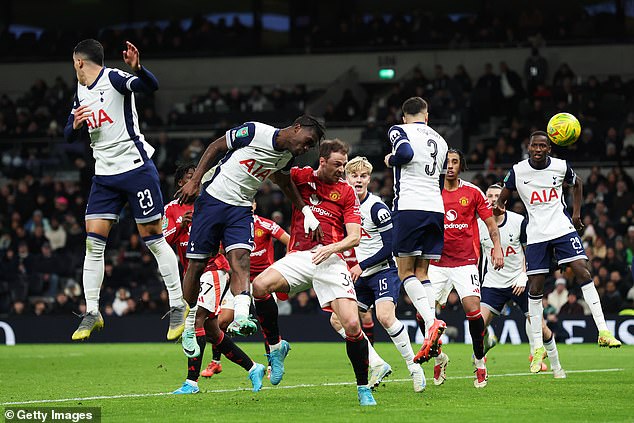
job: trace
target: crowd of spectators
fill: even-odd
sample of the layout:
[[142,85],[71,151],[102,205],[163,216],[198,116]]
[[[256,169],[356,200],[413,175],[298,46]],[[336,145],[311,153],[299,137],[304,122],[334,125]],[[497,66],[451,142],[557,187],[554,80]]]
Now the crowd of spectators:
[[[583,8],[566,3],[564,11],[556,9],[555,4],[519,9],[505,10],[488,5],[478,13],[439,13],[423,8],[415,8],[409,13],[384,15],[377,13],[371,15],[342,6],[342,11],[332,10],[327,13],[306,13],[312,16],[297,16],[288,26],[292,29],[285,38],[276,37],[276,44],[269,44],[262,29],[267,25],[245,25],[237,15],[232,18],[212,18],[201,15],[182,21],[140,23],[106,28],[100,30],[75,28],[68,30],[56,28],[37,32],[23,31],[18,36],[6,29],[0,33],[0,57],[10,60],[30,58],[65,59],[79,38],[97,37],[103,42],[107,57],[118,57],[124,40],[137,39],[137,46],[149,57],[178,57],[198,55],[210,56],[278,53],[282,52],[343,51],[393,48],[457,48],[538,46],[548,43],[585,43],[600,41],[625,41],[625,26],[617,14],[601,13],[591,14]],[[330,8],[333,4],[329,3],[324,6]],[[342,17],[332,19],[340,13]]]

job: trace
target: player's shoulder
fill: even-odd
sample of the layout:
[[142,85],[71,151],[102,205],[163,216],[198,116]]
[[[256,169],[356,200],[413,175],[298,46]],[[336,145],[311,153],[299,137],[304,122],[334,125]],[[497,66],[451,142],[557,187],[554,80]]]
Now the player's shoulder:
[[291,167],[291,177],[294,183],[299,184],[306,183],[310,182],[314,180],[314,175],[315,171],[312,167],[308,166],[301,167],[297,166]]
[[265,228],[270,228],[275,224],[272,220],[262,217],[258,215],[254,215],[254,222],[259,225]]
[[564,159],[554,158],[551,157],[551,162],[550,166],[558,170],[566,172],[565,171],[567,170],[569,166],[568,162]]
[[469,192],[473,195],[480,195],[484,196],[484,192],[476,185],[468,181],[464,180],[461,179],[460,186],[465,192]]
[[517,213],[509,210],[506,211],[507,217],[507,221],[510,222],[515,225],[520,226],[525,219],[526,218],[522,215]]
[[164,210],[166,214],[167,212],[175,209],[178,208],[179,204],[178,199],[174,199],[166,204],[165,203]]
[[387,206],[380,197],[375,194],[369,192],[367,198],[363,201],[364,205],[366,205],[370,208],[376,208],[383,207],[388,208]]

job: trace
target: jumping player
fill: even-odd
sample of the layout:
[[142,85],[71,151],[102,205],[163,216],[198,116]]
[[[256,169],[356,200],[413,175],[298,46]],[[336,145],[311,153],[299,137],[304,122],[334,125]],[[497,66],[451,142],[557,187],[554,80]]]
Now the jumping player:
[[[291,178],[299,190],[302,198],[312,209],[318,217],[325,236],[321,242],[307,238],[303,231],[302,215],[298,207],[293,208],[289,253],[258,276],[253,283],[254,296],[262,299],[274,292],[298,293],[313,287],[322,308],[329,308],[336,314],[346,333],[346,348],[356,376],[358,398],[361,406],[376,405],[368,384],[368,342],[363,335],[359,319],[355,291],[351,277],[342,253],[359,244],[361,223],[358,200],[352,187],[343,178],[349,146],[339,140],[326,140],[320,144],[319,168],[315,170],[309,167],[291,169]],[[277,317],[277,306],[273,299],[266,301],[256,301],[257,314],[270,345],[271,383],[275,385],[279,384],[284,374],[284,360],[290,348],[289,343],[280,338]]]
[[[542,301],[545,275],[549,272],[553,251],[559,265],[568,264],[572,268],[599,331],[598,343],[600,347],[618,348],[622,345],[607,328],[599,297],[587,267],[587,257],[582,243],[575,229],[580,229],[584,226],[581,221],[582,184],[566,160],[557,159],[549,156],[551,149],[550,140],[544,131],[537,131],[531,134],[528,148],[529,158],[514,165],[506,176],[503,189],[496,203],[494,210],[496,215],[502,215],[513,190],[517,191],[528,213],[526,257],[527,274],[530,286],[528,306],[535,350],[531,364],[531,372],[536,373],[540,371],[545,350],[542,331],[543,311]],[[573,214],[570,218],[564,198],[563,186],[564,182],[573,186]]]
[[[199,392],[198,381],[200,373],[203,354],[207,339],[211,342],[215,349],[246,370],[254,392],[261,390],[264,373],[264,366],[253,362],[234,342],[219,329],[218,316],[221,310],[220,303],[221,297],[226,288],[230,268],[226,259],[221,253],[209,259],[201,277],[196,318],[196,340],[201,350],[200,357],[188,358],[187,370],[187,378],[180,388],[172,393],[177,394],[193,394]],[[185,273],[188,263],[186,257],[193,206],[187,204],[181,205],[175,200],[166,205],[163,223],[163,232],[166,239],[169,244],[176,247]],[[191,178],[195,170],[195,165],[182,165],[175,171],[175,186],[181,187]]]
[[65,140],[72,142],[85,134],[89,135],[95,161],[95,171],[86,209],[86,251],[82,278],[86,303],[86,311],[78,328],[72,335],[72,340],[85,340],[89,338],[93,330],[103,328],[104,322],[99,310],[99,296],[104,274],[104,253],[109,233],[126,203],[130,205],[140,235],[157,261],[159,270],[168,291],[170,306],[170,321],[167,340],[176,340],[183,331],[187,306],[183,300],[176,256],[164,239],[161,229],[163,202],[157,169],[150,158],[155,150],[145,141],[139,129],[134,92],[150,93],[158,90],[158,81],[146,68],[141,66],[139,52],[133,44],[126,42],[126,48],[123,52],[123,60],[133,71],[134,75],[117,69],[105,67],[103,46],[97,40],[87,39],[77,44],[73,51],[73,62],[78,82],[72,110],[64,131]]
[[[481,313],[487,328],[493,319],[501,314],[505,304],[509,301],[514,301],[527,318],[527,334],[532,341],[528,308],[528,293],[525,288],[527,280],[523,247],[526,242],[526,220],[523,216],[507,210],[504,214],[495,217],[498,228],[502,250],[504,254],[504,268],[497,270],[492,266],[492,256],[493,246],[485,224],[480,220],[478,221],[481,245],[485,259],[485,271],[482,283],[481,298]],[[543,328],[543,341],[550,361],[553,374],[555,378],[566,378],[566,374],[561,366],[553,332],[544,323]],[[489,204],[494,205],[502,189],[502,185],[494,184],[487,189],[486,196]],[[535,351],[531,349],[531,357]],[[487,344],[484,351],[488,350]]]
[[394,196],[392,219],[394,227],[393,253],[396,258],[399,276],[406,292],[419,314],[424,318],[426,330],[424,331],[425,339],[420,353],[428,357],[431,349],[437,349],[440,337],[446,328],[446,323],[435,318],[434,309],[434,297],[427,273],[430,259],[440,259],[443,248],[443,220],[444,210],[441,191],[448,147],[445,139],[428,125],[428,106],[426,101],[419,97],[411,97],[402,104],[403,124],[392,126],[388,133],[392,146],[392,153],[385,157],[385,165],[394,169]]
[[[208,258],[217,253],[222,241],[232,271],[230,285],[235,304],[234,320],[227,329],[238,335],[248,335],[257,331],[257,325],[248,318],[251,299],[249,286],[250,256],[253,246],[253,224],[252,201],[258,188],[267,177],[279,185],[295,206],[303,211],[305,231],[319,234],[318,221],[300,197],[288,174],[293,157],[305,153],[323,137],[324,129],[316,120],[308,116],[300,116],[290,127],[279,129],[257,122],[249,122],[227,131],[225,135],[210,144],[203,155],[193,176],[177,193],[180,203],[191,203],[200,194],[196,201],[187,256],[190,262],[184,281],[184,296],[191,309],[185,323],[186,327],[182,338],[183,350],[188,357],[195,357],[199,355],[198,345],[195,341],[194,325],[197,293],[200,279]],[[221,154],[225,155],[216,166],[209,170],[213,160]]]
[[[445,208],[444,229],[444,245],[441,259],[432,263],[429,268],[429,277],[435,293],[435,299],[443,305],[450,291],[455,288],[460,298],[469,323],[469,331],[472,338],[476,369],[475,388],[481,388],[486,386],[488,378],[484,357],[484,342],[485,325],[480,310],[480,290],[479,275],[477,266],[479,247],[477,216],[484,221],[493,245],[492,262],[495,269],[503,268],[503,258],[498,229],[492,214],[492,209],[485,196],[478,187],[459,178],[460,172],[465,169],[465,160],[462,152],[451,148],[447,155],[447,170],[442,193]],[[446,379],[446,368],[449,358],[441,351],[435,359],[434,376],[434,383],[440,386]]]

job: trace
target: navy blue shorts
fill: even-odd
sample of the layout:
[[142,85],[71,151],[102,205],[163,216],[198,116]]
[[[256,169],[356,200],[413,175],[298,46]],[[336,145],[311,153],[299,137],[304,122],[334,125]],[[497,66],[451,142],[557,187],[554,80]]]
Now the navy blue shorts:
[[440,259],[444,242],[444,213],[410,210],[398,211],[393,213],[392,218],[394,229],[393,234],[393,254],[397,257],[403,257],[420,256],[424,259]]
[[514,301],[525,315],[528,314],[528,288],[525,289],[523,293],[519,296],[513,295],[513,287],[505,288],[495,288],[481,287],[481,305],[486,307],[496,315],[500,315],[505,304],[510,300]]
[[158,172],[152,161],[147,161],[141,167],[116,175],[95,175],[92,180],[92,185],[87,204],[85,220],[99,219],[117,220],[126,203],[130,205],[136,223],[147,223],[161,218],[164,210],[163,201]]
[[550,264],[552,259],[553,251],[559,265],[575,261],[581,259],[587,259],[586,253],[580,238],[576,232],[571,233],[551,240],[533,244],[528,244],[525,251],[527,269],[526,274],[530,275],[548,273],[550,269]]
[[250,206],[236,206],[225,203],[215,198],[206,192],[205,185],[195,203],[188,247],[186,257],[192,259],[205,259],[218,253],[221,241],[226,253],[233,249],[242,248],[252,251],[254,244],[254,225],[252,209]]
[[393,267],[378,272],[367,277],[360,277],[355,284],[355,289],[359,308],[366,312],[374,303],[382,301],[391,301],[396,304],[399,298],[400,288],[402,283],[398,276],[397,269]]

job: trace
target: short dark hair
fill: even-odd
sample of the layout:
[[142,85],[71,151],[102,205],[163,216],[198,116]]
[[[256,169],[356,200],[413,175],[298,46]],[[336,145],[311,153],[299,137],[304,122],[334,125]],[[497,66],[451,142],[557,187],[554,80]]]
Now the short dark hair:
[[72,54],[78,54],[83,56],[87,60],[99,65],[104,66],[104,50],[102,44],[98,41],[94,39],[86,39],[79,42],[75,47]]
[[179,181],[190,171],[188,170],[195,169],[196,165],[192,163],[184,163],[186,164],[181,164],[176,170],[174,176],[174,182],[175,186],[178,186]]
[[545,137],[550,143],[550,139],[547,133],[543,131],[535,131],[530,134],[529,141],[532,140],[533,137],[541,136]]
[[464,171],[467,170],[467,169],[466,161],[464,153],[460,149],[450,148],[447,153],[447,154],[452,153],[456,154],[459,156],[460,166],[460,171]]
[[402,105],[402,113],[405,115],[415,115],[421,113],[426,113],[428,110],[428,104],[423,98],[419,97],[412,97],[404,101]]
[[319,147],[319,156],[324,158],[328,159],[333,152],[340,152],[344,154],[348,154],[350,149],[348,144],[338,139],[331,140],[326,140],[322,142]]
[[321,123],[315,118],[309,115],[303,115],[295,119],[293,126],[298,124],[302,127],[310,127],[315,132],[318,137],[318,141],[322,140],[324,136],[325,132],[325,126]]

